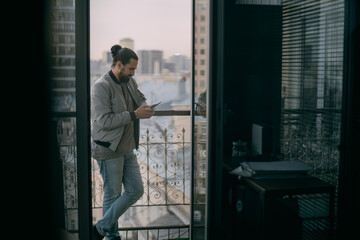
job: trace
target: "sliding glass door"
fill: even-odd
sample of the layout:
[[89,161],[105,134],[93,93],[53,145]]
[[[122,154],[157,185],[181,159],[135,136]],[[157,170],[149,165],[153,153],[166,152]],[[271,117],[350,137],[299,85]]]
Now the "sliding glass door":
[[209,66],[209,0],[194,0],[193,7],[193,101],[193,109],[192,126],[193,130],[192,179],[192,239],[205,239],[206,200],[207,190],[207,133],[207,91],[209,72],[208,66]]

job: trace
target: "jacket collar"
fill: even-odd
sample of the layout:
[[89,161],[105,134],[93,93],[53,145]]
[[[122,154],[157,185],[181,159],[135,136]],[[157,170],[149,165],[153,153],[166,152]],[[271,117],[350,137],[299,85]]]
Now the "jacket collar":
[[113,73],[111,69],[108,73],[113,81],[117,84],[120,84],[116,77]]
[[[139,106],[139,102],[135,100],[137,99],[135,98],[134,97],[134,90],[132,86],[128,84],[126,84],[126,86],[129,91],[131,97],[134,103],[134,107],[138,108]],[[111,70],[107,73],[109,74],[111,78],[116,84],[121,85],[120,83],[115,76]]]

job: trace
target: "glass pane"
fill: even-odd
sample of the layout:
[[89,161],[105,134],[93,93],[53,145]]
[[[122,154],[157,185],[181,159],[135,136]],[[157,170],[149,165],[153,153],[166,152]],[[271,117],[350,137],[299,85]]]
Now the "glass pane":
[[58,143],[60,154],[60,158],[62,162],[63,187],[64,195],[64,207],[65,225],[65,229],[71,232],[75,232],[75,236],[77,236],[78,228],[78,215],[77,174],[77,162],[76,139],[76,118],[58,118],[57,121],[57,131]]
[[209,51],[208,47],[209,31],[209,5],[208,0],[196,0],[194,8],[195,15],[194,18],[194,43],[194,62],[195,72],[193,73],[194,79],[194,100],[195,104],[194,133],[194,141],[193,145],[194,149],[194,208],[193,218],[194,228],[194,239],[204,239],[205,235],[205,213],[206,205],[206,174],[207,155],[206,150],[207,142],[207,130],[206,107],[207,102],[206,91],[208,83],[208,71]]
[[283,74],[282,81],[281,138],[281,152],[286,160],[297,160],[305,162],[313,168],[311,174],[337,186],[339,161],[340,154],[338,148],[340,141],[343,76],[343,44],[344,24],[344,0],[330,1],[305,1],[306,8],[289,1],[283,1],[284,16],[283,23],[283,55],[284,59],[282,69]]
[[[144,195],[119,218],[118,227],[123,239],[185,239],[189,237],[191,188],[191,119],[190,115],[191,91],[191,0],[177,0],[173,1],[163,0],[107,0],[101,1],[91,0],[90,38],[91,88],[102,75],[107,73],[111,70],[112,60],[110,50],[113,45],[117,44],[134,50],[138,57],[138,64],[134,77],[139,89],[145,96],[148,104],[162,103],[155,108],[158,114],[149,119],[140,119],[140,138],[139,149],[135,151],[140,168],[144,189]],[[103,192],[103,182],[97,162],[93,157],[92,161],[93,213],[93,220],[94,224],[102,218]],[[123,25],[124,19],[132,19]]]
[[67,112],[76,110],[75,83],[75,0],[57,0],[52,2],[52,7],[51,18],[52,22],[51,35],[51,63],[52,77],[51,86],[52,110],[56,112]]
[[[300,5],[284,0],[283,4],[283,38],[282,45],[283,51],[282,80],[281,87],[282,91],[281,126],[280,133],[281,153],[284,160],[295,160],[304,162],[312,168],[309,174],[332,184],[337,188],[338,184],[340,156],[339,147],[341,134],[343,73],[344,26],[345,4],[343,0],[325,1],[305,1]],[[312,230],[314,225],[320,223],[324,225],[320,229],[327,231],[330,227],[324,224],[324,218],[316,217],[317,221],[304,221],[303,228],[304,232]],[[328,209],[328,205],[317,196],[316,201],[310,203],[316,208],[318,212]],[[311,219],[308,212],[304,212],[304,218]],[[335,208],[337,208],[337,191],[336,191]]]
[[[174,1],[158,0],[140,0],[136,1],[126,0],[119,1],[115,0],[109,0],[101,1],[91,0],[91,22],[90,26],[91,36],[90,42],[91,46],[91,86],[102,75],[110,70],[112,61],[112,57],[110,51],[111,46],[117,44],[131,49],[135,51],[139,58],[137,68],[133,77],[139,85],[139,89],[143,92],[146,91],[147,104],[162,102],[157,108],[159,110],[175,110],[179,104],[183,105],[181,110],[190,110],[190,94],[191,81],[190,83],[191,59],[191,0],[178,0]],[[123,25],[119,28],[118,24],[125,19],[135,18],[135,20]],[[184,80],[184,86],[188,87],[189,93],[181,92],[181,80]],[[184,97],[187,99],[185,104],[181,102]]]
[[61,187],[63,192],[63,220],[64,228],[78,240],[78,204],[77,165],[76,134],[76,120],[75,113],[76,109],[75,72],[75,0],[55,0],[51,2],[51,39],[50,43],[51,65],[51,76],[50,83],[53,119],[56,123],[57,140],[62,168],[56,170],[62,175]]

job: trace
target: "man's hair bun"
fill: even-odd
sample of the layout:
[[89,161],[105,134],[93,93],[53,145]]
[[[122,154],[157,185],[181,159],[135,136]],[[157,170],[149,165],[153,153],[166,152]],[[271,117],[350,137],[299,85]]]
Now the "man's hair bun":
[[112,59],[113,57],[112,63],[112,67],[114,67],[118,61],[120,61],[125,65],[129,63],[131,58],[137,60],[138,60],[138,57],[134,51],[128,48],[124,47],[124,48],[117,44],[111,47],[111,49]]
[[113,58],[115,58],[115,57],[122,48],[121,46],[117,44],[117,45],[112,46],[111,49],[111,53]]

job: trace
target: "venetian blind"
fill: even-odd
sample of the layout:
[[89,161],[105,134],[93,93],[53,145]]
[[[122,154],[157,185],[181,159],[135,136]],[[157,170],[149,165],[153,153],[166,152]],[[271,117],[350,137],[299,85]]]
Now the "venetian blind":
[[342,103],[343,55],[344,9],[344,0],[308,0],[304,1],[294,0],[283,0],[282,49],[282,82],[281,131],[280,135],[282,151],[285,160],[300,160],[312,166],[311,174],[336,185],[337,183],[339,156],[338,146],[340,141],[341,109]]
[[[282,79],[281,88],[282,96],[280,136],[282,151],[285,160],[301,160],[312,167],[310,174],[337,186],[338,182],[339,150],[342,100],[344,11],[344,0],[283,0],[282,49]],[[331,224],[325,210],[329,208],[329,196],[320,195],[298,196],[299,214],[304,220],[302,227],[302,239],[321,239],[329,233]]]

